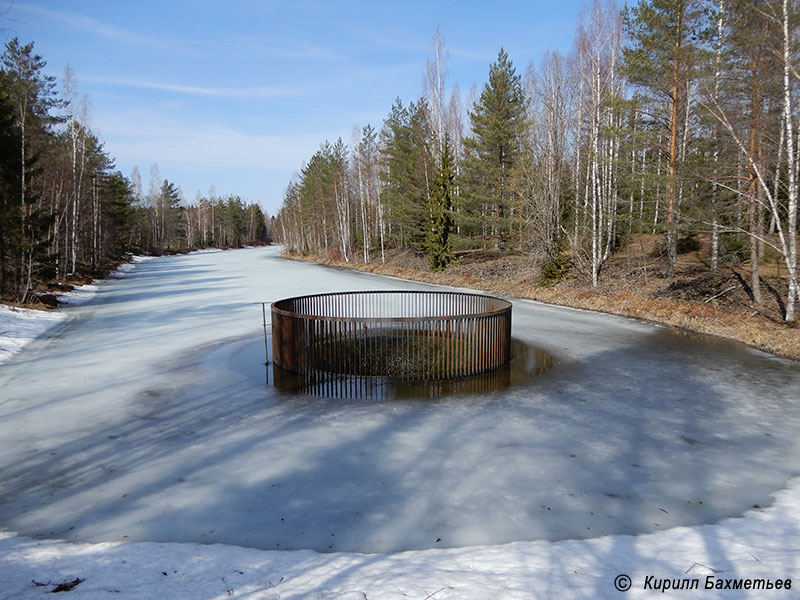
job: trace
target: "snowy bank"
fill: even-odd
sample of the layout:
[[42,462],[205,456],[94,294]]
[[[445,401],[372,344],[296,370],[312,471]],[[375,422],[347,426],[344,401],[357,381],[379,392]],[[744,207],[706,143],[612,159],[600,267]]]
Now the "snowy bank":
[[[370,555],[350,553],[321,554],[310,551],[267,551],[222,545],[127,543],[76,544],[20,537],[0,532],[0,598],[38,599],[61,583],[79,581],[69,598],[161,599],[184,600],[238,598],[257,600],[339,599],[344,600],[447,599],[470,600],[552,598],[556,599],[677,598],[796,598],[800,595],[795,578],[800,569],[800,481],[796,478],[769,509],[749,511],[743,518],[727,520],[719,524],[690,528],[683,527],[641,536],[618,536],[558,542],[521,542],[504,545]],[[624,594],[614,586],[627,587],[623,575],[630,577],[630,589]]]
[[[57,294],[59,302],[64,305],[78,305],[83,304],[91,300],[96,294],[98,290],[108,280],[93,280],[90,284],[86,284],[74,287],[72,291]],[[125,276],[136,268],[137,264],[153,258],[148,256],[132,256],[130,262],[119,265],[113,272],[108,275],[109,279],[117,279]]]
[[[63,312],[59,311],[38,310],[13,307],[0,304],[0,364],[4,362],[19,351],[32,340],[38,337],[55,324],[64,320],[65,316]],[[75,287],[72,291],[56,294],[60,303],[66,305],[78,305],[86,303],[95,296],[99,287],[103,284],[103,280],[95,280],[91,283]],[[109,277],[118,279],[133,270],[138,263],[150,257],[133,256],[131,262],[120,265]]]
[[28,343],[40,335],[50,327],[64,319],[63,313],[54,311],[44,311],[12,307],[0,304],[0,364],[18,352]]

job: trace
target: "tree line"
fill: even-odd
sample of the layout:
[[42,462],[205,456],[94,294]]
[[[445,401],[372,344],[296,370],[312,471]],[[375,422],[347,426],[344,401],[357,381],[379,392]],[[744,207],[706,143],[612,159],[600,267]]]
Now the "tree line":
[[200,196],[193,203],[185,201],[177,185],[159,176],[157,164],[152,164],[150,189],[144,192],[137,167],[128,178],[119,171],[88,123],[88,100],[78,94],[75,74],[68,65],[59,88],[56,78],[45,73],[46,61],[34,51],[34,43],[22,44],[16,37],[7,43],[0,63],[0,298],[18,302],[33,301],[41,284],[64,281],[80,273],[92,274],[132,253],[153,254],[212,246],[227,247],[270,242],[270,221],[257,204],[246,204],[237,196]]
[[786,321],[795,321],[799,293],[797,272],[798,194],[798,10],[797,0],[644,0],[621,11],[613,0],[595,0],[581,16],[570,53],[550,52],[520,74],[504,49],[500,50],[478,95],[464,103],[456,85],[447,94],[447,53],[438,30],[427,66],[425,92],[409,104],[397,99],[379,129],[363,126],[348,149],[342,141],[325,142],[288,185],[274,234],[291,250],[310,253],[333,253],[345,260],[384,260],[387,248],[410,248],[426,253],[433,269],[447,268],[458,250],[480,248],[529,253],[545,273],[561,272],[572,264],[596,287],[611,254],[638,234],[660,234],[665,276],[672,276],[679,252],[699,247],[698,236],[708,240],[707,269],[717,271],[724,262],[749,262],[749,285],[755,305],[762,303],[764,282],[759,270],[766,260],[776,264],[789,283],[783,302]]

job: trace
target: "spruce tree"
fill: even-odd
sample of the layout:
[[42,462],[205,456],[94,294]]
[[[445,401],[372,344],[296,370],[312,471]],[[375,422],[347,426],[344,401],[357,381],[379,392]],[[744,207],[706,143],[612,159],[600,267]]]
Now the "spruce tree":
[[442,143],[442,149],[439,165],[432,180],[429,203],[430,227],[427,238],[427,246],[429,254],[429,260],[432,270],[437,271],[445,269],[455,258],[451,251],[451,243],[449,238],[453,228],[452,209],[452,199],[455,178],[454,164],[449,137],[446,133]]
[[122,258],[126,252],[136,252],[142,250],[133,243],[136,222],[135,217],[135,197],[131,183],[120,171],[114,171],[103,178],[103,196],[106,200],[106,205],[104,211],[107,218],[106,227],[109,231],[107,255],[113,259]]
[[406,108],[398,98],[384,123],[381,134],[381,163],[384,169],[381,175],[384,184],[381,193],[381,201],[386,207],[388,215],[387,221],[392,224],[392,236],[397,246],[422,250],[425,246],[430,178],[434,168],[427,106],[423,100],[410,103]]
[[19,201],[21,168],[20,155],[20,134],[15,122],[14,109],[13,105],[6,95],[4,87],[0,85],[0,297],[4,297],[15,277],[19,246],[22,236],[22,225]]
[[14,244],[17,256],[13,257],[16,263],[16,297],[23,303],[33,288],[38,272],[48,277],[54,260],[46,254],[49,243],[48,236],[52,217],[37,208],[39,198],[36,194],[32,180],[41,170],[39,162],[45,145],[41,141],[49,139],[50,127],[56,120],[50,114],[50,110],[58,106],[55,89],[55,78],[44,73],[46,62],[42,57],[33,53],[33,43],[22,45],[16,37],[6,44],[0,71],[0,91],[13,109],[13,128],[17,135],[19,160],[15,160],[19,174],[17,179],[18,188],[16,192],[10,190],[6,193],[15,194],[19,213],[11,218],[19,218],[19,236]]
[[185,241],[184,230],[182,223],[183,212],[180,203],[180,194],[178,188],[172,183],[165,179],[162,183],[158,200],[160,204],[161,222],[161,228],[160,237],[163,248],[170,249],[181,247]]
[[464,166],[464,180],[472,219],[464,224],[473,227],[488,220],[496,249],[505,250],[507,242],[508,210],[513,192],[512,174],[523,153],[523,140],[525,131],[529,124],[527,115],[529,102],[522,87],[521,80],[506,52],[501,47],[496,61],[490,66],[489,79],[469,115],[473,136],[464,140],[467,156]]

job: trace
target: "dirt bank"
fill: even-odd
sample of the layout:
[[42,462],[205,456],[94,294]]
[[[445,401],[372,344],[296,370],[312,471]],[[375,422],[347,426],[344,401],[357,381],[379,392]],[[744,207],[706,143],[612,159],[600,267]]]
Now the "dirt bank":
[[283,254],[287,258],[444,285],[468,288],[498,294],[643,319],[690,331],[713,335],[740,342],[783,357],[800,360],[800,330],[796,325],[783,323],[781,298],[785,296],[785,281],[768,269],[764,270],[773,277],[763,277],[762,290],[764,300],[760,306],[753,305],[746,265],[725,264],[715,273],[711,273],[698,253],[680,256],[675,273],[668,277],[661,258],[653,255],[650,240],[640,240],[641,251],[634,248],[618,254],[606,264],[598,288],[592,288],[575,263],[566,278],[558,283],[547,287],[541,285],[540,265],[527,256],[478,251],[460,253],[456,264],[442,272],[430,272],[423,257],[409,251],[387,253],[385,264],[348,262],[326,257]]

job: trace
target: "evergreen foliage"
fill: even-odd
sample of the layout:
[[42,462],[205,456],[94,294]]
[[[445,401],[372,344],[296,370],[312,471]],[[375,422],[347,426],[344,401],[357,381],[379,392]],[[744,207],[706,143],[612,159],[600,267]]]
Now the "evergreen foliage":
[[512,183],[514,170],[523,158],[523,142],[529,123],[527,114],[529,102],[522,87],[521,80],[506,52],[501,47],[496,61],[490,66],[489,78],[469,115],[473,135],[463,140],[467,155],[464,164],[465,203],[469,207],[464,226],[471,228],[488,226],[488,232],[494,239],[495,247],[505,251],[510,231],[510,209],[513,197],[513,187]]
[[[268,220],[257,205],[246,205],[238,198],[202,200],[194,206],[185,202],[179,188],[169,181],[154,177],[155,188],[143,198],[137,169],[137,187],[117,170],[101,142],[70,104],[57,97],[55,78],[45,73],[46,61],[34,51],[33,43],[22,45],[16,37],[7,43],[0,62],[0,299],[22,302],[34,300],[40,286],[56,279],[62,281],[79,272],[92,272],[131,253],[160,253],[200,247],[221,238],[227,246],[269,242]],[[58,112],[66,106],[71,110],[67,119]]]
[[697,77],[698,63],[703,57],[700,42],[706,34],[707,23],[701,0],[641,0],[638,5],[626,9],[624,13],[624,25],[630,43],[624,50],[624,73],[631,84],[642,91],[643,111],[651,117],[650,123],[663,129],[663,152],[667,163],[663,180],[664,202],[666,207],[665,222],[665,247],[670,269],[675,265],[681,192],[687,186],[686,141],[691,132],[689,128],[690,92],[692,84]]
[[399,247],[410,247],[420,250],[424,249],[427,218],[426,212],[430,190],[429,181],[433,171],[432,143],[426,105],[423,100],[404,107],[402,101],[398,98],[385,122],[381,134],[382,147],[381,154],[383,188],[382,193],[392,231],[391,240]]
[[437,271],[444,269],[456,259],[451,250],[450,236],[453,228],[453,220],[452,215],[455,178],[454,165],[449,136],[445,135],[442,146],[440,161],[432,181],[429,204],[430,224],[427,243],[429,262],[432,270]]

